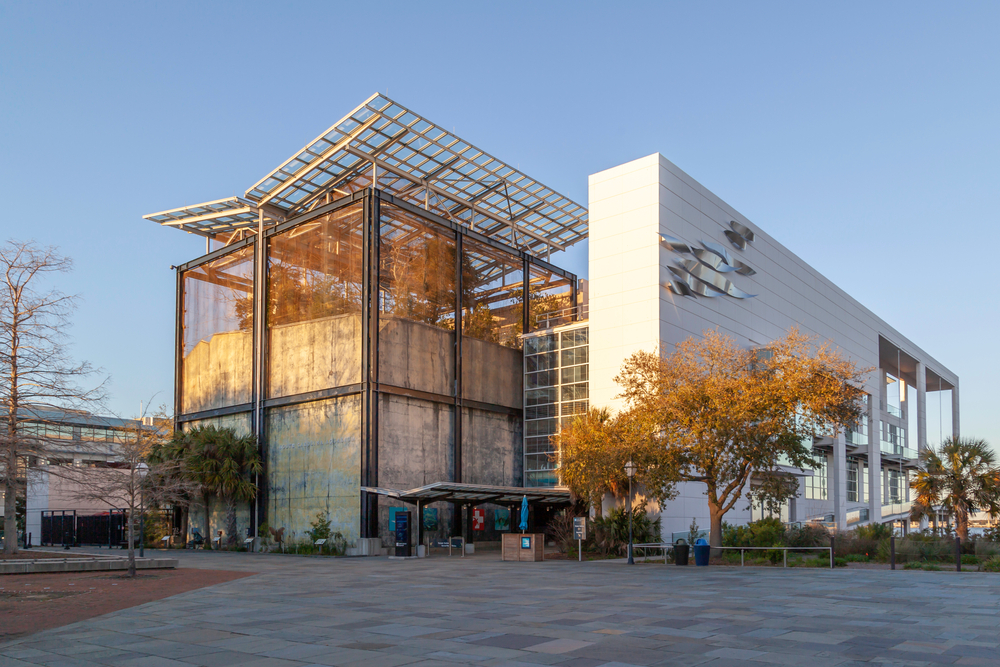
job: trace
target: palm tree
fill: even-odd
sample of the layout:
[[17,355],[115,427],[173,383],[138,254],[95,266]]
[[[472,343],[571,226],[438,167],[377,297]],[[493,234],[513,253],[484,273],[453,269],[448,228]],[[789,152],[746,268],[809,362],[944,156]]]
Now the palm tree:
[[957,535],[964,541],[968,539],[969,514],[978,511],[987,512],[993,520],[1000,516],[1000,469],[997,465],[994,452],[985,440],[968,438],[948,438],[937,450],[930,448],[920,452],[920,468],[911,484],[917,495],[911,513],[911,520],[919,520],[936,512],[935,508],[941,506],[955,521]]
[[254,435],[237,436],[231,427],[221,429],[211,426],[197,427],[187,434],[191,440],[191,447],[187,462],[189,473],[200,485],[205,507],[206,540],[211,543],[209,499],[213,494],[225,502],[226,508],[228,541],[231,545],[236,539],[236,502],[251,502],[256,496],[258,491],[253,477],[263,471],[263,465]]

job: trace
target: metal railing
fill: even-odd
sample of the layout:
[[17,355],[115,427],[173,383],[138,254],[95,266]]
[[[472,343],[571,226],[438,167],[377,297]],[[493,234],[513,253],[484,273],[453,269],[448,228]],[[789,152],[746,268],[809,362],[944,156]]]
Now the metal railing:
[[588,319],[589,315],[589,304],[582,304],[539,314],[537,320],[537,327],[540,329],[546,329]]
[[882,513],[883,517],[888,515],[903,514],[909,514],[912,507],[912,501],[908,501],[904,502],[898,502],[882,503]]
[[899,445],[891,441],[881,440],[880,449],[883,454],[888,454],[910,460],[914,460],[918,458],[918,452],[914,449]]
[[[745,567],[745,551],[772,551],[781,550],[783,553],[783,567],[787,567],[787,555],[788,551],[817,551],[827,550],[829,554],[830,569],[834,568],[834,554],[833,547],[795,547],[775,546],[773,547],[711,547],[712,551],[719,550],[739,550],[741,559],[741,567]],[[672,550],[675,544],[657,543],[633,544],[633,552],[638,549],[642,549],[644,554],[647,550],[661,550],[665,566],[668,560],[667,555],[668,550]]]
[[901,408],[894,406],[888,404],[883,402],[880,407],[885,412],[894,417],[901,418],[903,416]]

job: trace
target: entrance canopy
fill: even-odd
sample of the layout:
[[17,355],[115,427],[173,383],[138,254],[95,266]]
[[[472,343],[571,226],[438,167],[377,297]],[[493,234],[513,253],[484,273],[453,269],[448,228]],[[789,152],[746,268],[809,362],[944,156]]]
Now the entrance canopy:
[[571,506],[572,502],[569,491],[545,488],[529,488],[497,486],[444,482],[440,482],[405,491],[378,487],[361,487],[362,491],[391,498],[415,505],[441,501],[467,504],[472,503],[489,503],[501,505],[512,505],[521,503],[526,495],[530,505],[545,505],[555,507]]

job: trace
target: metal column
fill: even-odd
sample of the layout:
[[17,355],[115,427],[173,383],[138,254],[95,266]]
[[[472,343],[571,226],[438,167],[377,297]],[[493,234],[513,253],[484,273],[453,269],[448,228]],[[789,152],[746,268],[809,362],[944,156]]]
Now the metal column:
[[[378,486],[378,346],[379,308],[380,216],[379,191],[372,189],[364,201],[362,320],[362,401],[361,486]],[[379,535],[377,495],[362,491],[360,501],[360,534],[362,538],[375,538]]]

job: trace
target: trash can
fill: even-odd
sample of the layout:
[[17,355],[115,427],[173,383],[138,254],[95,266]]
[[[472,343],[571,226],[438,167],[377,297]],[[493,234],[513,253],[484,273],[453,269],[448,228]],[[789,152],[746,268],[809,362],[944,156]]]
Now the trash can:
[[678,539],[673,548],[675,565],[684,566],[688,565],[689,547],[683,539]]
[[705,539],[699,537],[694,546],[694,557],[696,566],[709,566],[710,546]]

